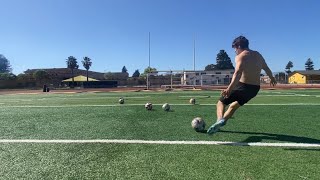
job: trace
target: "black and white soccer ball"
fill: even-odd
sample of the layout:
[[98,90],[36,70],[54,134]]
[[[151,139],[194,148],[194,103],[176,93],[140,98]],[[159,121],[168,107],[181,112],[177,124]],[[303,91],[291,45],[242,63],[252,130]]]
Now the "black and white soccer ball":
[[191,123],[192,127],[195,131],[200,132],[205,130],[205,122],[202,118],[198,117],[197,117],[193,119]]
[[124,104],[124,98],[120,97],[122,98],[119,98],[119,102],[120,104]]
[[192,97],[189,101],[190,104],[195,104],[196,102],[197,101],[193,98]]
[[148,103],[150,102],[146,103],[145,106],[146,110],[152,110],[152,103]]
[[164,103],[166,104],[163,104],[162,109],[165,111],[169,111],[170,109],[170,105],[168,103]]

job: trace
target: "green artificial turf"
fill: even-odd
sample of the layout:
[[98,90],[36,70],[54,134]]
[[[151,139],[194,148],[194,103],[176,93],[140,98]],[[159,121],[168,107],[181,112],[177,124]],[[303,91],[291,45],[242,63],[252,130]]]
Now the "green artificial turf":
[[[216,120],[215,105],[219,97],[219,91],[183,91],[161,92],[95,93],[61,94],[16,95],[0,95],[0,139],[42,139],[46,140],[63,139],[85,140],[92,139],[121,139],[187,141],[211,141],[299,143],[315,143],[320,144],[320,125],[318,121],[320,116],[320,90],[303,90],[272,91],[262,90],[255,99],[239,109],[226,125],[216,134],[210,136],[205,133],[197,133],[191,127],[191,120],[196,117],[202,117],[208,126]],[[116,144],[103,144],[97,143],[79,144],[0,143],[0,173],[2,179],[318,179],[320,170],[320,150],[316,148],[263,147],[198,145]],[[171,110],[167,112],[160,109],[163,103],[171,103]],[[147,111],[144,107],[145,102],[150,102],[154,104],[152,111]],[[196,105],[189,104],[189,98],[196,98]],[[124,97],[125,102],[122,106],[118,102],[119,97]]]

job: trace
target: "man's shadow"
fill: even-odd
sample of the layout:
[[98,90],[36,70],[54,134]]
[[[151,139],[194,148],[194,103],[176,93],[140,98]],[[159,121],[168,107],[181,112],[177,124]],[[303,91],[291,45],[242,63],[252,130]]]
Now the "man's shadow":
[[297,143],[303,143],[320,144],[320,140],[318,139],[310,138],[306,137],[287,135],[281,134],[265,133],[251,132],[233,131],[221,130],[218,132],[227,133],[246,134],[253,135],[240,142],[246,143],[251,142],[260,142],[263,140],[271,140],[288,142]]
[[[233,131],[221,130],[218,132],[227,133],[247,134],[248,134],[253,136],[250,136],[244,140],[239,143],[261,142],[263,140],[271,140],[287,142],[298,143],[299,143],[320,144],[320,140],[318,139],[311,138],[298,136],[286,135],[281,134],[265,133],[249,132]],[[297,150],[316,151],[320,151],[320,149],[316,148],[304,148],[300,147],[298,148],[284,148],[284,150],[289,150],[293,151]]]

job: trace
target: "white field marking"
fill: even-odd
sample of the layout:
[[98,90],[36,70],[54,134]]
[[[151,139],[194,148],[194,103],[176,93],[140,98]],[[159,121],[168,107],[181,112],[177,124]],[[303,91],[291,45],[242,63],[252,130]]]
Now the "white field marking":
[[309,95],[301,95],[289,94],[285,94],[279,95],[281,94],[277,95],[279,94],[275,95],[258,95],[258,97],[263,96],[277,97],[286,97],[299,96],[311,96]]
[[[30,105],[26,105],[14,106],[16,105],[8,106],[0,106],[0,107],[5,108],[63,108],[82,107],[112,107],[131,106],[143,106],[146,104],[121,104],[115,105],[117,104],[109,105],[82,105],[76,104],[78,105],[54,105],[50,106]],[[292,103],[290,104],[247,104],[244,106],[320,106],[320,103]],[[214,106],[217,104],[198,104],[194,105],[190,104],[171,104],[169,105],[176,106]],[[153,106],[161,106],[164,104],[153,104]]]
[[[62,99],[71,100],[82,100],[99,99],[117,99],[121,97],[121,96],[117,97],[95,97],[89,98],[83,97],[85,98],[78,97],[80,98],[74,97],[67,98],[55,97],[50,97],[35,99],[3,99],[1,100],[13,102],[26,101],[30,101],[37,100],[41,101],[50,100],[58,100]],[[134,97],[122,97],[125,99],[131,99],[148,98],[151,96],[138,96]]]
[[94,143],[117,144],[162,144],[185,145],[220,145],[243,146],[251,146],[274,147],[301,147],[320,148],[320,143],[274,143],[252,142],[241,142],[219,141],[176,141],[154,140],[137,140],[115,139],[103,139],[81,140],[72,140],[58,139],[52,140],[30,139],[0,139],[0,143],[40,143],[63,144],[83,144]]
[[[246,104],[243,106],[320,106],[320,103],[292,103],[288,104],[290,103],[286,104],[266,104],[260,103],[262,104]],[[204,106],[209,106],[214,105],[216,104],[198,104]]]
[[181,97],[186,97],[190,98],[195,97],[203,97],[207,98],[212,97],[219,97],[221,96],[216,96],[206,95],[208,96],[204,95],[198,95],[194,96],[190,95],[191,96],[178,96]]
[[[315,95],[302,94],[298,93],[294,92],[296,93],[284,92],[275,92],[273,93],[285,95],[301,96],[314,96],[318,97]],[[313,91],[316,92],[320,92],[320,91]]]
[[[117,99],[121,97],[121,96],[117,97],[96,97],[88,98],[90,97],[86,98],[87,97],[82,98],[78,97],[80,98],[73,97],[67,98],[60,98],[62,97],[57,98],[55,97],[47,98],[35,99],[38,100],[56,100],[60,99],[67,100],[83,100],[98,99]],[[151,96],[137,96],[135,97],[122,97],[125,99],[135,99],[144,98],[148,98]]]

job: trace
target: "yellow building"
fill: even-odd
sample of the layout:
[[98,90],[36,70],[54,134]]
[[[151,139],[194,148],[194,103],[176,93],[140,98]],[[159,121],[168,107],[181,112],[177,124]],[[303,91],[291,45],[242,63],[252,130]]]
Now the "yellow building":
[[296,71],[292,72],[289,76],[288,81],[290,84],[307,84],[320,83],[320,70],[309,70],[307,71]]

